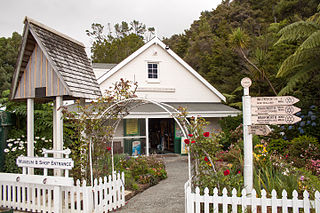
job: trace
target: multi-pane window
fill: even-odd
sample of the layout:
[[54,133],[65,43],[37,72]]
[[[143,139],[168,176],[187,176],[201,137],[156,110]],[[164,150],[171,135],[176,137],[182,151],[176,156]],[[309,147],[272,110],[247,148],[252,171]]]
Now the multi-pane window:
[[148,78],[151,79],[158,79],[158,64],[156,63],[148,63]]

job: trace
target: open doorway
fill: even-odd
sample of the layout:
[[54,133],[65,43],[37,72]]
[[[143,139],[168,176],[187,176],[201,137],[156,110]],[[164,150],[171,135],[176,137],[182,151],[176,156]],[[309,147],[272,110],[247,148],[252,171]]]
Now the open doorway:
[[174,134],[175,124],[174,119],[166,118],[168,119],[162,119],[155,118],[149,120],[149,131],[150,149],[150,153],[171,153],[175,151],[174,142]]

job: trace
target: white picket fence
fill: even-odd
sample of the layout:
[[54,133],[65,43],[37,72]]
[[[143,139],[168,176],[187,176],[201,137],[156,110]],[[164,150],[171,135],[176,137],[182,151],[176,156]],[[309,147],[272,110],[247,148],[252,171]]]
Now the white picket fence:
[[103,179],[95,180],[93,186],[86,186],[85,180],[82,185],[78,179],[75,186],[68,184],[64,185],[60,183],[56,186],[53,181],[58,177],[45,177],[48,183],[36,183],[24,182],[22,176],[19,174],[0,173],[0,207],[10,208],[24,211],[56,213],[60,212],[81,213],[93,212],[100,213],[107,212],[125,205],[124,184],[124,174],[120,173],[116,174],[114,180],[110,176]]
[[185,211],[187,213],[198,213],[202,212],[207,213],[212,212],[216,213],[221,212],[225,213],[230,212],[250,212],[254,213],[259,212],[265,213],[270,212],[279,212],[286,213],[290,212],[297,213],[302,209],[305,213],[309,213],[312,208],[316,213],[320,213],[320,193],[316,191],[314,200],[309,200],[309,194],[306,190],[303,194],[303,199],[298,199],[298,195],[297,191],[293,191],[292,195],[292,199],[287,199],[287,193],[284,189],[282,193],[282,198],[277,198],[277,193],[273,189],[271,198],[267,198],[265,189],[261,193],[261,198],[258,198],[255,190],[252,191],[251,195],[247,195],[245,188],[241,191],[242,196],[238,197],[236,188],[232,190],[232,197],[228,196],[228,193],[226,189],[223,189],[221,197],[218,193],[218,189],[216,187],[213,191],[213,195],[209,195],[209,189],[205,188],[203,196],[200,193],[200,189],[197,187],[193,193],[188,181],[185,185],[185,196],[186,200]]

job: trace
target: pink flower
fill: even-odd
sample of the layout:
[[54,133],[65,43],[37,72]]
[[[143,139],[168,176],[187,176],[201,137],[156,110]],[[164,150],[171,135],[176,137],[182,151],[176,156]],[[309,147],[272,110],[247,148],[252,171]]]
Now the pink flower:
[[208,162],[209,160],[205,155],[204,160],[204,161]]
[[185,139],[184,141],[187,145],[188,143],[189,145],[190,141],[189,139]]
[[240,174],[241,174],[241,173],[240,169],[237,173]]
[[224,171],[224,176],[226,176],[230,174],[230,170],[228,169]]
[[188,134],[189,137],[193,137],[193,134]]
[[203,135],[205,137],[209,137],[210,135],[210,133],[208,132],[204,132]]

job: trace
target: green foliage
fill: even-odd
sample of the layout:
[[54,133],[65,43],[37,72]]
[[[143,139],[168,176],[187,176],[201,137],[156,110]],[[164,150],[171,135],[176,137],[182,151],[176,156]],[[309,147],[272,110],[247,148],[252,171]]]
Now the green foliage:
[[19,48],[21,41],[21,37],[18,33],[14,32],[11,37],[7,38],[1,37],[0,40],[0,94],[2,94],[4,90],[9,90],[10,88],[11,83],[15,65],[17,58]]
[[[9,101],[10,90],[6,90],[2,92],[2,98],[0,98],[0,105],[6,108],[6,111],[11,112],[14,117],[15,125],[10,129],[9,133],[9,137],[14,138],[19,138],[22,134],[26,134],[26,127],[27,107],[25,102],[17,102]],[[41,137],[52,138],[52,131],[53,127],[52,114],[53,106],[51,102],[44,104],[34,104],[34,129],[35,135]]]
[[92,59],[94,63],[119,63],[139,48],[144,44],[144,40],[149,41],[154,34],[155,30],[153,27],[146,28],[146,25],[139,22],[139,21],[134,20],[129,24],[123,21],[121,24],[115,24],[114,29],[114,34],[111,29],[109,24],[108,27],[109,32],[106,34],[104,34],[104,26],[100,24],[94,22],[91,26],[91,30],[86,30],[87,35],[92,39],[92,45],[91,49],[92,55]]
[[303,135],[296,138],[295,138],[290,142],[289,147],[287,150],[288,161],[293,163],[293,166],[298,167],[298,168],[305,167],[309,160],[311,159],[315,160],[320,158],[320,145],[317,139],[315,138]]
[[280,31],[279,33],[281,36],[276,44],[284,42],[297,42],[299,45],[294,54],[290,55],[282,64],[278,71],[277,76],[280,77],[289,77],[289,79],[286,86],[280,91],[279,95],[287,94],[295,90],[300,85],[298,84],[304,85],[309,79],[314,78],[319,78],[319,74],[320,64],[319,60],[320,54],[320,24],[315,17],[318,17],[320,14],[316,13],[315,15],[310,18],[306,21],[300,21],[287,26]]
[[[73,141],[69,146],[72,152],[71,154],[75,164],[75,165],[72,171],[74,179],[85,179],[90,183],[91,172],[95,178],[110,174],[111,168],[110,159],[112,146],[111,144],[115,129],[122,118],[123,115],[127,114],[128,106],[124,104],[116,105],[108,111],[106,111],[111,105],[118,101],[134,97],[137,86],[137,84],[121,79],[120,81],[115,83],[114,86],[107,90],[103,96],[87,104],[81,104],[79,100],[76,104],[77,111],[73,111],[66,108],[63,109],[64,117],[68,118],[68,122],[70,126],[69,136]],[[92,162],[92,171],[90,171],[90,161]],[[90,152],[92,153],[90,159]]]
[[288,141],[281,138],[277,139],[271,139],[269,143],[268,144],[268,152],[275,153],[283,154],[287,148],[289,144],[289,142]]
[[[16,162],[17,157],[21,156],[19,155],[27,156],[27,141],[25,136],[24,135],[20,135],[20,137],[7,139],[7,144],[5,150],[4,148],[5,156],[5,168],[4,172],[13,173],[21,173],[21,168],[17,167]],[[52,149],[52,140],[44,137],[40,138],[39,136],[36,136],[34,142],[34,155],[37,156],[41,157],[43,156],[42,151],[43,148],[48,149]],[[37,174],[37,169],[36,172]]]

